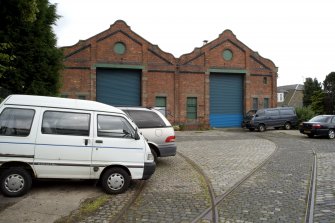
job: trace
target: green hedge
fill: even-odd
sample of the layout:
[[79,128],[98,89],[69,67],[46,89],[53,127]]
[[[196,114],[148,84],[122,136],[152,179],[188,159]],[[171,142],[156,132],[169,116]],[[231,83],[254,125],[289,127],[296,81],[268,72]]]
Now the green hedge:
[[310,120],[310,119],[316,115],[315,113],[309,105],[308,107],[296,108],[296,112],[298,120],[298,124],[299,123]]

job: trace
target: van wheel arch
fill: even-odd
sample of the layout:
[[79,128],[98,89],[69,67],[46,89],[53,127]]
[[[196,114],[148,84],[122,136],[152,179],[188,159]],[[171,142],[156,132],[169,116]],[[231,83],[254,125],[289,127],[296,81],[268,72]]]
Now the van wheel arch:
[[120,168],[127,172],[131,179],[131,174],[128,168],[124,166],[120,165],[113,165],[105,167],[103,171],[101,173],[99,178],[100,184],[101,182],[101,181],[103,174],[107,171],[112,168]]
[[36,175],[32,167],[27,163],[22,162],[18,162],[14,161],[15,162],[7,162],[1,165],[0,168],[0,176],[2,172],[7,169],[12,168],[18,167],[24,169],[29,173],[32,178],[35,178]]

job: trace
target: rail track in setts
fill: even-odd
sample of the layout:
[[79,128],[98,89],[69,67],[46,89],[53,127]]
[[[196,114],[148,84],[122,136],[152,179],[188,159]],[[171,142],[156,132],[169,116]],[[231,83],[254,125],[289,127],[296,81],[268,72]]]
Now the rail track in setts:
[[[335,169],[335,164],[331,164],[330,154],[334,159],[335,153],[332,148],[334,142],[326,139],[309,139],[302,136],[282,134],[271,131],[260,133],[256,132],[248,133],[243,133],[243,140],[237,133],[222,137],[221,134],[179,137],[178,152],[175,157],[161,159],[157,166],[157,175],[147,182],[136,182],[135,189],[127,201],[123,202],[121,210],[107,221],[110,222],[210,222],[300,222],[335,222],[335,211],[331,208],[335,206],[335,187],[330,188],[334,181],[332,177],[327,175],[328,182],[318,182],[326,176],[319,174],[329,174],[327,168],[332,165],[332,174]],[[325,196],[318,190],[319,186],[324,187]],[[224,173],[229,169],[234,169],[229,175]],[[332,200],[327,194],[334,193]],[[250,168],[246,172],[243,168]],[[320,204],[320,199],[325,202]],[[327,165],[322,163],[328,161]],[[327,167],[322,169],[322,165]]]

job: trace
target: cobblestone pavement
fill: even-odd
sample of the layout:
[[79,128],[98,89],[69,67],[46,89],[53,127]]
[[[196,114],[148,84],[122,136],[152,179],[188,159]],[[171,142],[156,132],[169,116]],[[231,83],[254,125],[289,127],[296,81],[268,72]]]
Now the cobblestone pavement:
[[[177,155],[176,157],[164,158],[159,161],[156,172],[146,184],[140,195],[135,202],[118,222],[188,222],[196,217],[198,213],[204,210],[210,206],[210,198],[203,178],[195,171],[193,167],[189,164],[181,157]],[[113,212],[115,207],[120,209],[127,203],[125,199],[130,199],[134,190],[120,195],[107,204],[100,208],[100,211],[81,222],[108,222],[114,220],[117,213]],[[119,204],[115,203],[117,200],[121,201]]]
[[314,148],[317,154],[317,180],[316,199],[314,213],[314,222],[335,222],[335,140],[330,140],[323,138],[314,138],[312,139],[306,139],[309,145]]
[[[178,154],[174,157],[160,158],[155,174],[143,185],[141,181],[133,181],[129,190],[123,194],[110,196],[109,201],[97,211],[84,219],[80,222],[192,222],[208,209],[215,203],[219,222],[304,222],[311,168],[313,161],[313,148],[317,155],[317,183],[314,213],[314,222],[335,222],[335,141],[322,138],[316,138],[310,139],[296,131],[268,131],[261,133],[230,129],[224,130],[177,132],[177,138]],[[212,201],[206,179],[208,179],[216,200]],[[198,222],[212,222],[209,214]],[[238,187],[232,190],[242,179],[246,179]],[[227,191],[231,191],[227,197],[222,197]],[[192,160],[193,164],[183,157]],[[265,165],[260,166],[266,160]]]
[[[271,133],[265,132],[261,136],[274,142],[278,145],[278,150],[264,166],[219,204],[219,216],[221,222],[301,222],[304,220],[306,208],[306,199],[307,199],[310,174],[313,158],[312,151],[306,143],[299,143],[296,136],[283,135],[283,137],[279,137]],[[251,133],[255,135],[260,133]]]
[[[239,134],[235,134],[217,131],[218,132],[198,132],[195,138],[191,133],[188,137],[184,135],[178,136],[178,151],[193,160],[205,173],[211,182],[216,197],[224,193],[249,173],[274,152],[276,145],[268,140],[260,139],[245,139]],[[222,139],[223,135],[227,139]]]
[[[174,157],[160,159],[155,173],[151,179],[147,181],[142,191],[136,200],[118,222],[190,222],[206,209],[211,207],[211,200],[205,179],[194,167],[178,154]],[[275,151],[275,144],[267,140],[261,139],[255,139],[254,135],[246,139],[241,139],[240,132],[214,131],[208,131],[206,132],[177,132],[178,151],[191,159],[203,170],[210,180],[215,192],[217,196],[220,195],[245,176],[265,159]],[[111,222],[117,216],[117,212],[121,210],[131,198],[136,190],[138,190],[137,182],[134,182],[130,191],[124,194],[118,195],[105,205],[99,209],[99,211],[85,219],[81,222]]]

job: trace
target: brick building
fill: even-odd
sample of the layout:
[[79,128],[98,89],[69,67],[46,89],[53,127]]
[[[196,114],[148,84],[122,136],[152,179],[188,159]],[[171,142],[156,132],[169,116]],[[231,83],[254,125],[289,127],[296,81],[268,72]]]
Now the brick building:
[[94,100],[113,105],[128,106],[165,107],[168,119],[175,124],[180,124],[191,127],[198,126],[225,127],[239,126],[244,113],[252,108],[275,107],[277,103],[277,68],[271,60],[263,58],[240,41],[236,37],[230,30],[226,30],[216,39],[189,53],[176,58],[171,54],[163,51],[156,45],[152,44],[134,32],[130,28],[124,21],[118,20],[106,30],[86,40],[81,40],[75,45],[63,48],[65,59],[64,64],[65,68],[62,73],[63,83],[61,94],[65,97]]

